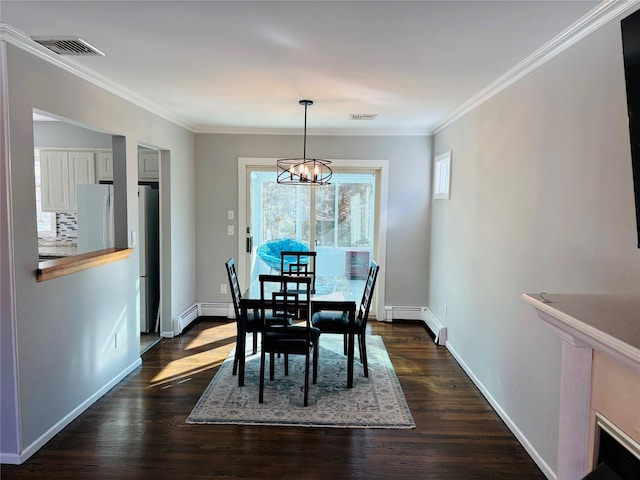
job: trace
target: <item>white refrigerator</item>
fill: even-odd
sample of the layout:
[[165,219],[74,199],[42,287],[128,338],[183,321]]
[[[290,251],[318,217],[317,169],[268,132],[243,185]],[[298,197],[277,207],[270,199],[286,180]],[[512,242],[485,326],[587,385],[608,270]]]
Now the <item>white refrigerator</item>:
[[77,223],[78,227],[77,252],[79,254],[115,247],[114,234],[113,186],[98,184],[77,184]]

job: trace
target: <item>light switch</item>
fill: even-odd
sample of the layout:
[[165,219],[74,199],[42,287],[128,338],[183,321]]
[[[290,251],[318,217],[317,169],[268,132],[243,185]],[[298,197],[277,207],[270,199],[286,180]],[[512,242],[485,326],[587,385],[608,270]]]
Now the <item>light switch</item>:
[[131,239],[130,242],[132,247],[136,245],[137,240],[137,236],[136,231],[131,231],[130,234]]
[[234,212],[233,210],[229,210],[228,213],[228,220],[233,220],[234,218]]
[[227,233],[229,236],[233,236],[235,234],[234,229],[234,225],[228,225],[227,229]]

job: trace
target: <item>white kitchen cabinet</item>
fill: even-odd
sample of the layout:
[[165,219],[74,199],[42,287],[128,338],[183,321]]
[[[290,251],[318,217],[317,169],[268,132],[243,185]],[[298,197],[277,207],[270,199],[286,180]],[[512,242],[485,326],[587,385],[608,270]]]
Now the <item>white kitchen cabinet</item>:
[[138,153],[138,180],[159,180],[159,155],[157,151],[143,152],[142,151]]
[[69,178],[68,155],[66,151],[40,151],[41,178],[41,208],[43,212],[48,212],[67,211],[70,204]]
[[96,179],[98,182],[103,181],[113,181],[113,158],[112,151],[96,151]]
[[95,183],[95,156],[93,151],[41,150],[40,155],[41,170],[42,212],[76,212],[76,184]]
[[[145,151],[138,154],[138,179],[144,181],[154,181],[159,179],[159,157],[158,153],[154,151],[148,152]],[[103,181],[113,181],[113,156],[111,151],[96,151],[96,177],[98,182]]]

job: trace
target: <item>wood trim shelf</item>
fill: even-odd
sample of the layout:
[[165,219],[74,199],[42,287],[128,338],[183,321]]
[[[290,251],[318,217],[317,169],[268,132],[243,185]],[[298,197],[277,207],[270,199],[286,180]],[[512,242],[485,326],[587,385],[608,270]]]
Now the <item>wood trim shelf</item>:
[[125,259],[129,257],[134,250],[131,248],[110,248],[68,257],[40,262],[36,271],[37,281],[42,282],[91,268]]

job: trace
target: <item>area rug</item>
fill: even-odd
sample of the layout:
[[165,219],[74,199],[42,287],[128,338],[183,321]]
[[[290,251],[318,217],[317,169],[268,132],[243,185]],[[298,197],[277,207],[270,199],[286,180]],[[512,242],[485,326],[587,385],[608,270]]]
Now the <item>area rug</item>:
[[[320,341],[320,355],[317,384],[310,383],[308,407],[303,407],[304,373],[304,356],[295,355],[289,357],[289,375],[284,377],[284,358],[276,358],[274,381],[268,379],[268,358],[263,404],[258,403],[259,385],[260,355],[246,354],[245,386],[238,387],[237,376],[232,375],[233,351],[224,362],[186,420],[189,424],[230,424],[354,428],[387,428],[392,429],[415,428],[415,424],[381,337],[377,336],[367,336],[367,346],[369,366],[369,378],[364,377],[361,363],[356,360],[354,368],[354,386],[350,390],[346,386],[347,361],[343,351],[342,335],[322,334]],[[253,343],[248,338],[247,347]]]

